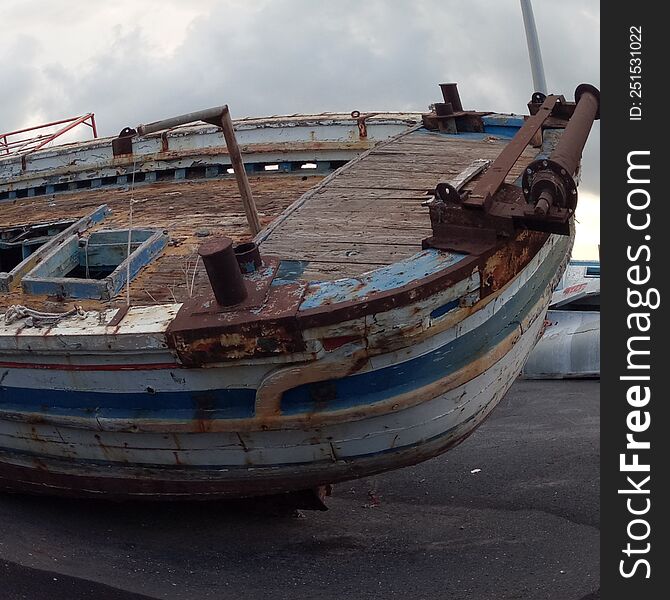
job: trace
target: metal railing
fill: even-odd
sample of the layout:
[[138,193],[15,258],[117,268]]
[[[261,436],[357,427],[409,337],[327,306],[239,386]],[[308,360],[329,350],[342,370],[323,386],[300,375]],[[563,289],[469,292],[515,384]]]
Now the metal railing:
[[[98,137],[94,113],[87,114],[71,118],[51,122],[35,126],[0,134],[0,156],[22,156],[22,169],[26,168],[26,156],[39,150],[69,131],[82,124],[91,127],[94,139]],[[58,130],[42,133],[34,133],[59,125],[63,125]],[[33,132],[33,136],[27,136],[21,135]]]

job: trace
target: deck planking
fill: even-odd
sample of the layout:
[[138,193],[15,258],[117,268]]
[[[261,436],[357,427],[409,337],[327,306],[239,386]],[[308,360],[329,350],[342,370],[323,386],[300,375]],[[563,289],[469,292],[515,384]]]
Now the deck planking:
[[[260,236],[262,254],[303,262],[302,278],[308,280],[327,280],[354,276],[407,258],[421,249],[421,240],[431,234],[428,210],[423,204],[439,182],[452,180],[477,159],[495,159],[509,140],[492,137],[472,139],[414,130],[382,143],[322,181],[319,175],[300,176],[278,174],[249,177],[264,230]],[[197,258],[197,247],[211,236],[227,235],[237,242],[249,240],[251,236],[235,181],[231,178],[180,182],[160,182],[133,189],[133,227],[161,227],[169,233],[171,244],[134,279],[130,287],[131,304],[138,305],[185,301],[190,296],[210,289],[203,265]],[[28,198],[0,203],[0,227],[52,221],[68,217],[83,216],[104,202],[113,211],[96,229],[128,227],[131,192],[128,188],[106,189]],[[20,288],[0,296],[0,309],[17,303],[39,310],[63,311],[63,302],[53,298],[24,295]],[[506,180],[512,183],[538,151],[528,147]],[[76,300],[65,304],[80,304],[86,309],[100,307],[100,301]],[[122,293],[106,305],[113,306],[124,304],[126,296]]]
[[[261,253],[276,255],[284,259],[306,262],[303,279],[325,280],[354,276],[407,258],[421,249],[421,241],[431,233],[428,209],[421,204],[428,199],[438,183],[453,180],[476,159],[495,160],[509,140],[490,136],[480,139],[472,139],[427,132],[418,128],[379,145],[331,176],[296,206],[289,208],[271,227],[269,233],[262,234]],[[537,149],[528,147],[507,177],[507,183],[513,183],[537,153]],[[470,190],[476,179],[464,187]]]
[[[131,304],[144,305],[167,302],[181,302],[188,299],[192,284],[194,293],[208,289],[209,285],[201,260],[196,263],[198,245],[210,238],[196,235],[208,231],[210,236],[225,235],[237,241],[245,241],[251,238],[240,196],[234,179],[205,179],[196,181],[156,183],[136,187],[133,192],[133,227],[160,227],[168,231],[171,241],[156,260],[142,270],[131,284]],[[0,203],[0,227],[7,227],[53,221],[69,217],[83,216],[102,204],[107,204],[112,212],[102,223],[90,230],[128,227],[131,190],[124,188],[106,189],[28,198]],[[273,174],[249,178],[263,227],[268,224],[293,202],[323,178],[317,175],[304,176]],[[63,303],[54,299],[23,294],[20,287],[8,294],[0,294],[0,309],[17,303],[39,310],[63,311]],[[100,306],[100,301],[78,300],[69,302],[92,308]],[[125,292],[108,304],[116,305],[125,303]]]

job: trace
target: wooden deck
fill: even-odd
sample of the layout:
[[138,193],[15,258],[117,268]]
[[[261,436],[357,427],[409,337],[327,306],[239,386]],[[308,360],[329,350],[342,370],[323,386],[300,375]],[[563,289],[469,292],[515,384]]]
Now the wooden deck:
[[[452,180],[477,159],[495,159],[509,141],[492,137],[481,139],[465,139],[417,129],[384,143],[334,173],[274,222],[262,236],[261,253],[278,255],[283,259],[307,262],[302,278],[310,280],[322,280],[353,276],[407,258],[421,249],[421,240],[431,234],[428,209],[421,205],[438,183]],[[528,147],[506,180],[513,183],[538,150]]]
[[[250,181],[263,226],[270,226],[259,235],[262,254],[298,261],[304,266],[303,279],[324,280],[357,275],[411,256],[421,248],[421,240],[431,234],[428,209],[422,205],[437,183],[454,179],[476,159],[495,159],[509,140],[490,137],[481,139],[451,136],[418,129],[384,142],[323,180],[317,175],[303,176],[277,174],[251,177]],[[197,260],[197,247],[211,236],[226,235],[239,242],[251,238],[235,181],[231,179],[160,183],[140,186],[134,189],[133,227],[161,227],[169,233],[171,242],[154,261],[140,272],[131,285],[131,304],[136,305],[185,301],[191,294],[210,289],[201,260]],[[101,204],[106,203],[113,213],[94,229],[128,227],[130,190],[108,189],[0,202],[0,227],[45,222],[85,215]],[[17,303],[39,310],[63,311],[63,303],[54,298],[24,295],[20,287],[9,294],[0,294],[0,309]],[[513,182],[538,151],[529,147],[507,178]],[[86,310],[101,306],[99,301],[70,301],[66,305],[81,304]],[[123,292],[108,304],[117,305],[126,303]]]
[[[152,263],[141,271],[131,284],[131,301],[135,306],[166,302],[187,300],[196,265],[197,247],[209,238],[196,235],[208,231],[211,236],[226,235],[237,241],[249,240],[251,236],[235,180],[231,179],[160,183],[138,187],[134,190],[133,227],[162,227],[168,231],[172,242]],[[84,191],[76,193],[0,202],[0,226],[5,227],[29,223],[47,222],[70,217],[83,216],[102,204],[107,204],[113,212],[96,229],[128,227],[130,191],[122,189],[107,189],[100,191]],[[318,183],[322,177],[273,174],[249,178],[263,225],[267,225],[306,191]],[[20,288],[9,294],[0,294],[0,309],[15,304],[22,304],[40,310],[62,311],[63,305],[45,298],[25,295]],[[193,288],[196,292],[209,284],[200,260]],[[76,304],[92,308],[101,304],[96,301],[77,300]],[[122,294],[111,304],[125,304],[125,294]]]

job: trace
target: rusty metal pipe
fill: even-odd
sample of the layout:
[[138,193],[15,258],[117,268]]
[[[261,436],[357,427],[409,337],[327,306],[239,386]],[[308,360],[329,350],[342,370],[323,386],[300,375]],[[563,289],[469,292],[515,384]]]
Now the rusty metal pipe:
[[258,270],[262,265],[262,260],[258,246],[255,242],[247,242],[235,246],[234,251],[241,273],[252,273]]
[[599,118],[600,93],[597,88],[588,84],[581,84],[575,91],[576,106],[556,148],[549,158],[536,160],[527,167],[523,176],[523,193],[529,203],[535,206],[537,214],[546,214],[553,207],[574,210],[577,204],[577,187],[574,177],[578,169],[583,150],[594,121]]
[[199,121],[205,121],[220,120],[223,115],[228,109],[227,105],[215,107],[185,114],[161,120],[144,125],[137,125],[137,131],[139,135],[144,135],[186,124]]
[[245,284],[233,247],[233,241],[227,237],[222,237],[210,241],[200,246],[198,252],[204,263],[211,286],[218,304],[222,306],[231,306],[239,303],[246,299],[247,293]]
[[248,224],[251,231],[254,236],[260,232],[261,228],[260,220],[248,179],[244,165],[242,155],[236,139],[233,123],[227,106],[225,106],[221,118],[221,126],[236,180],[244,208]]
[[594,121],[599,117],[599,91],[594,87],[587,84],[582,84],[575,90],[575,97],[577,104],[575,110],[566,127],[555,150],[551,155],[550,159],[566,170],[570,175],[574,175],[577,170],[586,142]]
[[[144,135],[185,124],[198,121],[204,121],[221,127],[229,154],[251,232],[254,236],[260,231],[261,227],[260,221],[246,173],[241,153],[236,138],[233,125],[228,106],[223,104],[222,106],[189,113],[143,125],[137,125],[137,134]],[[167,140],[163,139],[163,148],[167,147]]]

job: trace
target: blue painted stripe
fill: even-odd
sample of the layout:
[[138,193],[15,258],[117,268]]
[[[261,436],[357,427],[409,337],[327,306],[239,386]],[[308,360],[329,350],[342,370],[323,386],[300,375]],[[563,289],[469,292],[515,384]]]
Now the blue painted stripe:
[[343,378],[302,385],[284,392],[281,405],[282,413],[287,415],[311,412],[325,412],[376,403],[397,395],[421,388],[466,366],[492,349],[517,329],[518,325],[540,298],[567,252],[568,238],[564,238],[524,286],[487,321],[475,329],[434,351],[396,365]]
[[145,419],[211,419],[248,418],[254,416],[255,396],[255,389],[227,389],[207,391],[122,393],[104,392],[93,392],[49,389],[41,390],[0,386],[0,411],[32,412],[46,415],[94,418]]

